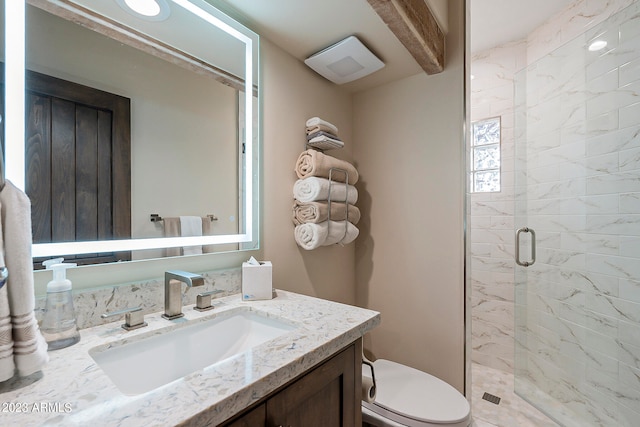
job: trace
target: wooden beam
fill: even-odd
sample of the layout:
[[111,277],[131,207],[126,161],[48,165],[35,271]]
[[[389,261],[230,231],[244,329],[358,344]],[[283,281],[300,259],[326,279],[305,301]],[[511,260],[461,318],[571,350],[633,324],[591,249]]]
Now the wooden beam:
[[424,0],[366,0],[423,69],[428,74],[436,74],[444,71],[444,35],[437,22]]

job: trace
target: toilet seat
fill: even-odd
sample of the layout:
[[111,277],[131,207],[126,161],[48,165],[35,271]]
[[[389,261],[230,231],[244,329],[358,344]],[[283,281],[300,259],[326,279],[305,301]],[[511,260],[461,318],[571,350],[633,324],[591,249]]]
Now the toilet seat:
[[[373,364],[375,371],[377,394],[375,401],[371,403],[363,402],[363,407],[380,416],[406,426],[424,427],[429,426],[466,427],[470,422],[470,407],[468,401],[452,386],[436,377],[413,368],[383,359],[378,359]],[[363,377],[371,378],[371,372],[368,366],[363,366]]]

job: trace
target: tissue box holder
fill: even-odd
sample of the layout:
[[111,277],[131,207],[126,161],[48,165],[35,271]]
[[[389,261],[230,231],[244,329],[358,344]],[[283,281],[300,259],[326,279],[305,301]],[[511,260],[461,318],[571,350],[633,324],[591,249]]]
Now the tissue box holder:
[[272,286],[272,265],[270,261],[261,261],[259,265],[253,265],[243,261],[242,268],[242,300],[246,301],[272,299],[273,295]]

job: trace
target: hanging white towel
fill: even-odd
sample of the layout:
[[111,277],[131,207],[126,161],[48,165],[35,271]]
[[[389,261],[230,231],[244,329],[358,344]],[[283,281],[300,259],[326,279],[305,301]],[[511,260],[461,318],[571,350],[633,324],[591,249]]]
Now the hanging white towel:
[[294,236],[296,241],[299,246],[306,250],[312,250],[322,246],[326,246],[338,243],[347,244],[355,240],[359,234],[359,229],[349,222],[343,221],[326,221],[318,224],[312,223],[307,223],[296,226],[294,230]]
[[358,197],[358,192],[356,187],[342,183],[332,182],[325,178],[315,177],[308,177],[296,181],[293,188],[293,197],[302,202],[309,202],[323,200],[328,200],[330,188],[331,190],[331,200],[344,203],[348,192],[347,203],[354,205],[357,201]]
[[[48,362],[47,344],[40,332],[34,314],[35,302],[32,258],[31,253],[32,237],[30,201],[26,195],[8,180],[0,194],[0,227],[2,231],[2,249],[9,276],[5,285],[0,291],[0,334],[4,334],[0,341],[0,381],[7,380],[14,375],[13,369],[14,365],[19,376],[26,376],[38,371]],[[11,327],[11,340],[7,340],[7,307],[9,307]]]
[[[13,349],[12,328],[6,282],[0,289],[0,382],[10,378],[14,375],[15,365],[13,358]],[[4,249],[2,233],[2,227],[0,222],[0,268],[5,267],[4,254]]]
[[[194,236],[202,236],[202,218],[195,216],[180,216],[180,222],[181,236],[185,237]],[[193,246],[183,247],[183,255],[189,255],[202,254],[202,246],[198,245],[199,246]]]

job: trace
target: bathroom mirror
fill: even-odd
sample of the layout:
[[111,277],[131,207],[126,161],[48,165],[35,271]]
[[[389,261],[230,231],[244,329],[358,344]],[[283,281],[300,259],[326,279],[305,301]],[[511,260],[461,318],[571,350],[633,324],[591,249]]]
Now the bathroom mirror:
[[[57,238],[55,233],[33,245],[33,258],[106,253],[129,254],[111,261],[157,258],[166,255],[165,249],[201,246],[209,252],[257,248],[258,154],[258,36],[205,1],[199,0],[158,0],[142,2],[156,4],[161,12],[153,16],[130,8],[131,0],[31,0],[27,2],[0,0],[5,15],[4,88],[4,129],[6,177],[22,189],[56,187],[52,172],[38,171],[38,181],[25,165],[29,163],[34,124],[42,124],[43,110],[53,117],[36,136],[41,139],[44,132],[56,133],[56,116],[50,100],[30,115],[35,104],[29,86],[31,72],[128,99],[130,103],[130,229],[128,235],[113,233],[102,239],[77,236],[73,239]],[[162,219],[195,216],[211,220],[209,235],[193,236],[166,233]],[[93,215],[81,209],[72,196],[58,202],[70,206],[77,221],[85,221]],[[47,160],[52,171],[58,166],[61,151],[53,144],[49,150],[55,154]],[[75,135],[82,128],[76,107]],[[100,198],[92,193],[79,195],[80,189],[76,188],[76,197]],[[81,164],[84,154],[76,154],[72,162]],[[117,206],[103,210],[109,214],[120,213]],[[115,192],[117,181],[112,177],[109,190]],[[76,177],[76,187],[87,180],[83,177]],[[35,228],[42,222],[33,220]]]

